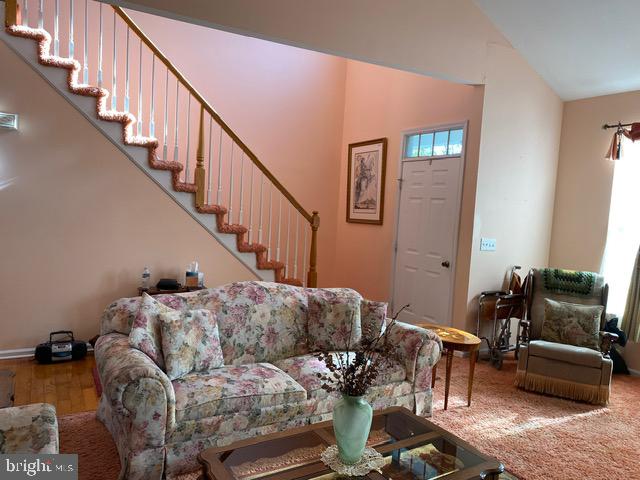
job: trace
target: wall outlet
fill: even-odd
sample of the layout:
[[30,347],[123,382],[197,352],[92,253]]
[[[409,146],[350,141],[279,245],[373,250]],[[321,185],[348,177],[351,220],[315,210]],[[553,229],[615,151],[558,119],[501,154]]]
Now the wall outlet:
[[482,251],[495,251],[496,249],[496,239],[494,238],[483,238],[485,237],[481,238],[480,249]]

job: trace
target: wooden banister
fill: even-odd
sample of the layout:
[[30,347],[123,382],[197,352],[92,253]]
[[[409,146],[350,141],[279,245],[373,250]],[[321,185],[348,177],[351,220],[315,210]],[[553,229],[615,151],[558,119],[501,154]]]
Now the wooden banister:
[[112,6],[116,12],[129,27],[154,54],[201,105],[207,112],[234,142],[252,161],[258,168],[275,186],[283,195],[300,213],[310,224],[313,218],[292,195],[279,181],[235,133],[222,119],[215,110],[160,50],[127,14],[123,9],[117,6]]
[[317,278],[318,276],[316,266],[317,268],[317,233],[320,223],[319,213],[315,210],[312,215],[311,228],[312,232],[310,250],[310,261],[309,270],[307,276],[307,287],[313,288],[317,288]]
[[204,107],[201,106],[199,118],[199,123],[198,144],[196,158],[197,163],[196,164],[194,179],[196,187],[196,191],[195,202],[197,207],[202,207],[206,204],[205,193],[205,182],[206,174],[204,166]]
[[17,0],[5,0],[5,26],[8,27],[13,26],[18,24],[18,9]]

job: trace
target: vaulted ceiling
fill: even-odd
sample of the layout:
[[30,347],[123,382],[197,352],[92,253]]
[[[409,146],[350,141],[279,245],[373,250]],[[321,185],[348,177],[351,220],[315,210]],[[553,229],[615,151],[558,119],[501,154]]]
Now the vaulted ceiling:
[[640,89],[640,0],[473,0],[530,64],[564,100],[571,100]]

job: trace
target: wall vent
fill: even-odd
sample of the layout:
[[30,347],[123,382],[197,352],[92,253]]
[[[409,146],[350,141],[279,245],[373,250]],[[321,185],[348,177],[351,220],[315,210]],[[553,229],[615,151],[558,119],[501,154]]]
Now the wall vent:
[[0,112],[0,128],[12,130],[18,130],[18,115],[16,114],[6,113]]

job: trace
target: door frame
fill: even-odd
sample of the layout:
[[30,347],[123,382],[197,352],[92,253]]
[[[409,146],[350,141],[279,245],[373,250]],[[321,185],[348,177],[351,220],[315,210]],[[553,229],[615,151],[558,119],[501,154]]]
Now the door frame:
[[[460,170],[458,182],[458,191],[456,197],[456,208],[457,214],[454,220],[454,230],[453,251],[451,260],[450,299],[447,310],[448,326],[453,325],[453,317],[454,289],[456,276],[458,245],[464,176],[466,164],[466,149],[468,129],[468,120],[458,122],[426,126],[404,130],[401,133],[400,148],[398,166],[399,177],[397,181],[399,186],[396,190],[396,210],[392,249],[392,257],[390,314],[400,307],[395,304],[395,288],[398,238],[401,206],[402,185],[403,167],[405,163],[420,161],[435,161],[452,158],[460,158],[462,164]],[[435,132],[462,127],[463,133],[462,151],[457,155],[448,155],[406,158],[404,156],[406,139],[412,134],[425,131],[430,132]]]

